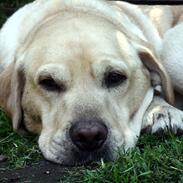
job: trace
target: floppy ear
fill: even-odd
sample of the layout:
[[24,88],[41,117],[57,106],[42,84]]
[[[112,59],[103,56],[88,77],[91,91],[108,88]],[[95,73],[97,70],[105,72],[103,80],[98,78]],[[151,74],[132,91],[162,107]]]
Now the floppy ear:
[[160,82],[158,83],[154,83],[161,85],[162,89],[162,93],[165,98],[166,99],[168,103],[173,104],[174,102],[174,96],[172,84],[169,76],[166,71],[164,67],[158,59],[155,54],[152,53],[149,48],[144,47],[140,47],[139,52],[139,56],[144,65],[149,69],[151,73],[153,78],[151,79],[154,80],[156,82]]
[[0,75],[0,105],[5,112],[10,116],[11,116],[14,130],[16,131],[20,131],[22,126],[22,115],[21,100],[24,86],[25,80],[24,73],[22,67],[18,66],[17,66],[13,63],[14,64],[10,64]]

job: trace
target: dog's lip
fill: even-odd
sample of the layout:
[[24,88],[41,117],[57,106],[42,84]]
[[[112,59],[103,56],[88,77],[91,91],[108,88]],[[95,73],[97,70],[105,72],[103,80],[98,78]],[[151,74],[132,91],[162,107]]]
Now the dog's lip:
[[70,157],[71,157],[70,161],[73,166],[77,166],[86,165],[96,162],[98,162],[102,160],[107,161],[111,161],[113,160],[112,156],[111,151],[108,145],[105,145],[105,146],[98,150],[91,152],[82,151],[78,150],[75,149],[71,151]]
[[105,146],[98,150],[91,152],[82,151],[74,147],[71,147],[70,150],[60,153],[52,151],[52,149],[49,149],[49,156],[47,157],[48,153],[47,155],[43,153],[44,154],[46,159],[52,162],[60,164],[63,166],[79,166],[92,164],[98,162],[102,160],[105,161],[114,161],[113,156],[111,152],[112,152],[109,145],[107,143]]

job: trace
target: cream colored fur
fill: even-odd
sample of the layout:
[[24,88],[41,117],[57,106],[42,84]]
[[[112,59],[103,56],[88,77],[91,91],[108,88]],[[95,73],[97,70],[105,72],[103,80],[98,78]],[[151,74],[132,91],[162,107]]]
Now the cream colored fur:
[[156,27],[159,33],[163,40],[162,44],[161,59],[163,64],[171,77],[174,86],[182,95],[183,93],[183,78],[182,80],[183,62],[182,60],[183,56],[183,6],[181,5],[177,6],[157,6],[151,7],[143,6],[141,7],[144,12],[148,15]]

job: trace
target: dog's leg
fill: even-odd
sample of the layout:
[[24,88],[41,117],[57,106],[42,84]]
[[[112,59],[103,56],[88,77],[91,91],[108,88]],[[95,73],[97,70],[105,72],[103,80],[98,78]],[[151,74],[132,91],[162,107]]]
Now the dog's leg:
[[153,101],[150,106],[146,112],[144,116],[142,130],[142,132],[146,132],[154,134],[160,134],[165,133],[168,131],[170,131],[178,135],[183,135],[183,111],[180,110],[168,104],[163,98],[159,97],[155,97]]

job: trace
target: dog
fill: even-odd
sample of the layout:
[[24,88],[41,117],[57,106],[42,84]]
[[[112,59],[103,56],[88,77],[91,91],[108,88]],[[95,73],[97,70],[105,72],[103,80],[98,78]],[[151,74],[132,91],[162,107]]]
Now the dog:
[[[118,148],[126,150],[134,147],[142,130],[155,133],[161,129],[165,131],[169,128],[176,134],[183,129],[182,121],[183,117],[182,111],[174,106],[174,86],[171,82],[173,75],[169,68],[171,60],[165,63],[167,54],[171,54],[175,57],[172,61],[176,59],[176,55],[170,52],[172,43],[167,32],[170,28],[165,31],[155,17],[148,16],[155,10],[142,6],[136,6],[125,2],[94,0],[36,0],[22,8],[9,18],[0,31],[0,64],[1,68],[0,81],[0,107],[11,117],[14,130],[20,133],[26,130],[33,133],[39,134],[38,144],[45,158],[54,162],[65,165],[79,165],[100,160],[116,160]],[[162,33],[168,35],[163,39]],[[178,79],[182,81],[179,74]]]

